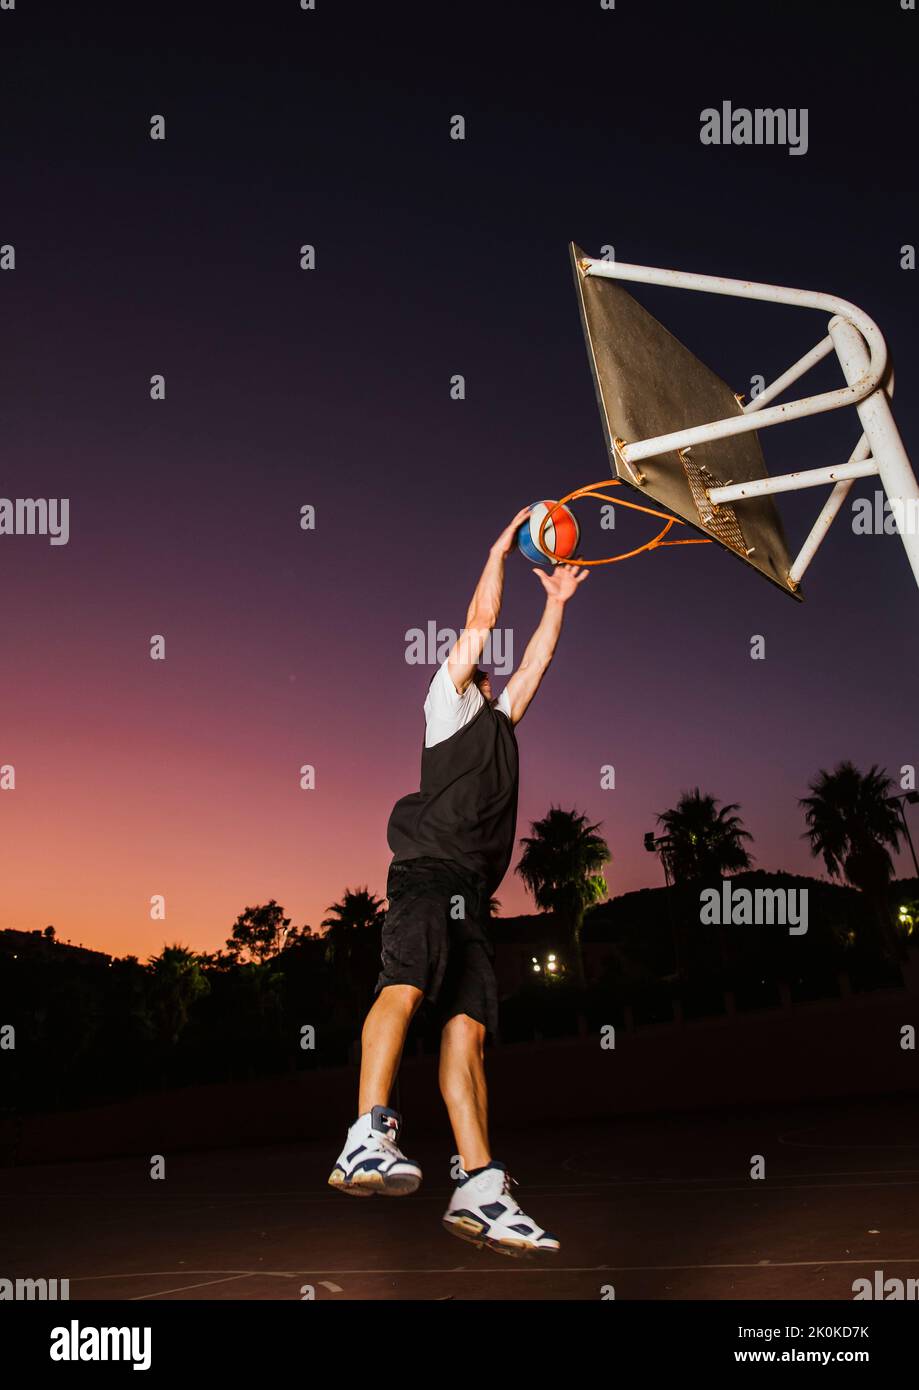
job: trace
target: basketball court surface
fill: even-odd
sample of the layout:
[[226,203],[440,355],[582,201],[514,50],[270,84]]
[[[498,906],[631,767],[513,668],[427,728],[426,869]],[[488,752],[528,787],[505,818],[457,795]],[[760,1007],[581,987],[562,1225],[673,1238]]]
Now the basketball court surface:
[[[410,1198],[354,1200],[325,1186],[340,1136],[331,1132],[326,1143],[168,1155],[167,1180],[150,1181],[145,1158],[6,1169],[1,1177],[6,1277],[70,1278],[70,1300],[295,1300],[313,1294],[319,1300],[600,1300],[612,1289],[619,1300],[852,1300],[852,1281],[883,1269],[886,1278],[919,1278],[919,1121],[913,1096],[866,1101],[638,1118],[502,1135],[499,1149],[522,1184],[515,1192],[523,1207],[562,1239],[561,1256],[522,1262],[475,1249],[443,1232],[439,1220],[448,1198],[447,1154],[406,1141],[406,1151],[422,1160],[427,1178],[420,1192]],[[766,1179],[750,1179],[751,1157],[765,1156]]]

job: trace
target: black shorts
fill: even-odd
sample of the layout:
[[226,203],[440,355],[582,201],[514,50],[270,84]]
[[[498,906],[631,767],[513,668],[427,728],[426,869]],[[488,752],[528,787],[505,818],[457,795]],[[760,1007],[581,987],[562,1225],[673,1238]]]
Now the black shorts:
[[388,906],[382,931],[382,971],[377,982],[376,992],[389,985],[409,984],[423,991],[426,1000],[434,1006],[443,1023],[459,1014],[466,1014],[495,1034],[497,1027],[497,989],[493,963],[494,949],[488,937],[489,897],[483,881],[451,861],[428,857],[391,862],[387,885]]

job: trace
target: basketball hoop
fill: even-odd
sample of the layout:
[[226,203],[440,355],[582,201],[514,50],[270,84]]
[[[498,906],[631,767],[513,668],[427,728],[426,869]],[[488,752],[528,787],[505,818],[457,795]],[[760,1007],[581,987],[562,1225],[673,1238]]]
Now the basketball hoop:
[[[829,293],[591,258],[573,243],[570,252],[582,325],[613,481],[626,484],[667,512],[619,501],[663,520],[665,526],[644,545],[607,559],[573,561],[580,564],[610,563],[664,546],[700,542],[665,539],[676,522],[687,523],[798,601],[802,577],[843,506],[856,479],[876,477],[882,487],[913,575],[919,584],[919,528],[908,519],[919,514],[919,485],[892,414],[893,379],[884,338],[876,322],[856,305]],[[823,339],[747,402],[624,289],[623,281],[810,309],[829,316]],[[855,408],[862,433],[846,462],[770,477],[757,435],[766,428],[845,408]],[[825,485],[833,486],[796,558],[789,551],[774,497],[781,493]],[[846,385],[775,405],[787,389],[835,352]],[[608,480],[573,491],[562,503],[585,495],[608,501]],[[558,563],[566,562],[546,547],[546,553]]]
[[[661,547],[712,543],[708,538],[684,538],[669,540],[665,539],[673,526],[681,523],[678,518],[620,497],[612,498],[599,489],[620,487],[620,479],[605,479],[574,490],[562,498],[547,510],[540,526],[538,545],[553,562],[578,566],[591,566],[615,563]],[[551,524],[555,507],[565,506],[583,497],[587,497],[640,512],[662,520],[665,524],[652,538],[634,549],[612,556],[594,559],[586,559],[582,557],[564,557],[555,553],[546,539],[546,533]]]

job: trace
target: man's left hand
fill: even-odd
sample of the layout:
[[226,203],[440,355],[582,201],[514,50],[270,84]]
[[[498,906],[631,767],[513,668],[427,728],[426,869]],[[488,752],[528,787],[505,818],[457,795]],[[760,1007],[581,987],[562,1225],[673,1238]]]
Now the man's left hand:
[[589,569],[562,564],[558,564],[552,573],[548,574],[540,568],[534,568],[534,572],[542,584],[548,597],[552,598],[564,603],[573,595],[578,587],[589,576]]

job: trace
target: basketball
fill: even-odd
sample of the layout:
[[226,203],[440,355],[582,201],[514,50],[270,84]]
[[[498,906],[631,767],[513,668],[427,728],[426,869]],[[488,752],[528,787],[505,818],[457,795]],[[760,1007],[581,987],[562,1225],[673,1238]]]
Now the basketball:
[[[573,513],[566,507],[550,500],[533,504],[530,515],[518,530],[517,538],[518,548],[527,559],[538,564],[557,563],[559,559],[569,559],[576,551],[579,541],[579,526]],[[551,508],[551,517],[545,529],[544,542],[548,550],[539,547],[539,537],[543,521]]]

